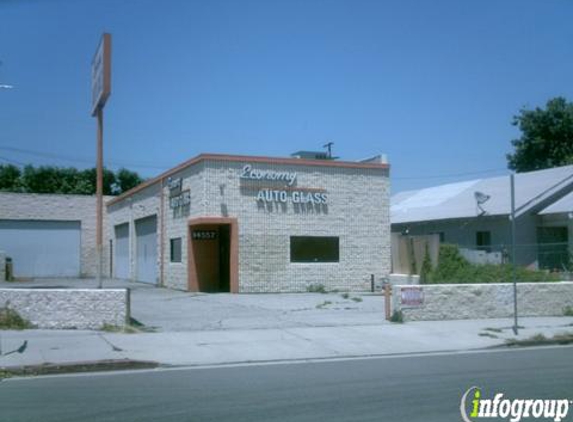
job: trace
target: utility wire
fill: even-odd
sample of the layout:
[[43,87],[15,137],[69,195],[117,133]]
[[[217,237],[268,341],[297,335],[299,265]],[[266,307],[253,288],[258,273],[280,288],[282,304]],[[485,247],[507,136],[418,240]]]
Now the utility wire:
[[[94,159],[90,159],[83,157],[74,157],[65,155],[49,153],[47,152],[11,147],[0,146],[0,150],[24,154],[46,158],[55,159],[73,162],[78,162],[92,164],[94,163]],[[128,167],[149,168],[165,170],[171,167],[167,166],[160,166],[156,165],[130,162],[107,161],[111,166],[122,167]]]
[[26,164],[22,162],[15,160],[11,159],[1,156],[0,155],[0,160],[2,160],[9,163],[19,166],[25,166]]
[[392,180],[409,180],[430,179],[443,178],[454,177],[458,177],[474,175],[485,174],[489,174],[494,172],[498,172],[507,171],[505,168],[501,169],[490,169],[478,171],[471,172],[457,173],[446,174],[440,175],[413,176],[405,177],[393,177]]
[[[0,146],[0,150],[36,156],[46,158],[56,159],[74,162],[79,162],[91,164],[95,161],[94,160],[83,157],[74,157],[66,155],[49,153],[49,152],[12,147]],[[473,175],[486,174],[497,172],[508,171],[504,168],[502,169],[498,168],[496,169],[488,169],[479,171],[458,173],[453,173],[437,175],[438,174],[419,176],[395,177],[391,178],[394,180],[410,180],[433,179],[469,176]],[[111,166],[122,167],[129,167],[146,168],[164,170],[171,168],[171,166],[165,165],[156,165],[148,163],[127,162],[111,160],[106,162]]]

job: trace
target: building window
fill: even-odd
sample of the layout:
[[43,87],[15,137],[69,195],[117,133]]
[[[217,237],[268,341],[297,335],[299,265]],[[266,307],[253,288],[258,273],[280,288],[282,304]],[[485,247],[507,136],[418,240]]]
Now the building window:
[[479,231],[477,232],[476,233],[476,245],[478,250],[481,250],[487,252],[491,252],[491,232],[489,231]]
[[172,238],[174,239],[170,239],[170,262],[176,262],[180,263],[181,261],[182,256],[181,243],[181,238]]
[[540,269],[546,269],[554,271],[566,271],[570,262],[568,227],[562,226],[558,227],[537,227],[537,236],[538,264]]
[[294,263],[326,263],[339,262],[339,237],[322,237],[300,236],[290,236],[290,261]]

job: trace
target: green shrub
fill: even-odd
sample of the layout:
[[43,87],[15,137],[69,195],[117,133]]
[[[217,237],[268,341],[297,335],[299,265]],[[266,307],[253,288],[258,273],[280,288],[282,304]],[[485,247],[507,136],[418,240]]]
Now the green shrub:
[[414,242],[413,238],[410,238],[409,241],[408,245],[409,261],[410,266],[409,264],[410,275],[413,275],[418,273],[417,269],[415,253],[414,246]]
[[432,264],[430,255],[428,241],[425,244],[425,249],[424,258],[421,266],[420,275],[420,284],[428,284],[432,282],[430,281],[432,270]]
[[326,293],[326,289],[324,285],[322,284],[312,284],[307,287],[307,292],[314,293]]
[[[502,264],[498,265],[492,264],[473,264],[469,262],[460,254],[457,245],[440,245],[438,266],[430,272],[425,282],[437,284],[447,284],[488,283],[499,283],[512,282],[512,266],[509,264]],[[528,270],[522,267],[516,267],[516,280],[519,282],[533,282],[556,281],[560,280],[558,274],[541,271]]]
[[30,328],[32,328],[32,324],[27,320],[20,316],[20,314],[15,310],[11,308],[9,303],[7,303],[2,307],[0,307],[0,329],[15,330],[20,330]]
[[392,314],[390,318],[390,322],[397,323],[402,323],[404,322],[404,318],[403,314],[401,310],[395,310]]
[[563,309],[564,316],[573,316],[573,307],[572,306],[568,306]]

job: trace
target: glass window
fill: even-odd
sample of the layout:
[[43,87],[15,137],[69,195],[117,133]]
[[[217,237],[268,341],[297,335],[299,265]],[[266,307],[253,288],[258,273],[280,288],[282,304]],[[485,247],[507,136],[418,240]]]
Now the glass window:
[[172,238],[174,239],[170,239],[170,261],[173,262],[181,262],[182,255],[181,246],[181,238]]
[[476,233],[476,245],[478,250],[482,250],[486,252],[491,252],[491,232],[487,231],[479,231],[477,232]]
[[297,263],[339,262],[339,237],[322,237],[300,236],[290,236],[290,261]]

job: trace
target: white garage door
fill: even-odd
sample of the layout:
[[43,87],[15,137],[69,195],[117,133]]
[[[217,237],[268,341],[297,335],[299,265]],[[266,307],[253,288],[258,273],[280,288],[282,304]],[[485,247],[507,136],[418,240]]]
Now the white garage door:
[[14,276],[19,277],[80,277],[80,261],[81,223],[77,221],[54,221],[0,220],[0,250],[4,250],[13,261]]
[[125,223],[117,226],[115,226],[115,278],[128,279],[129,277],[129,224]]
[[157,220],[156,215],[135,221],[136,241],[136,280],[156,284],[157,280]]

